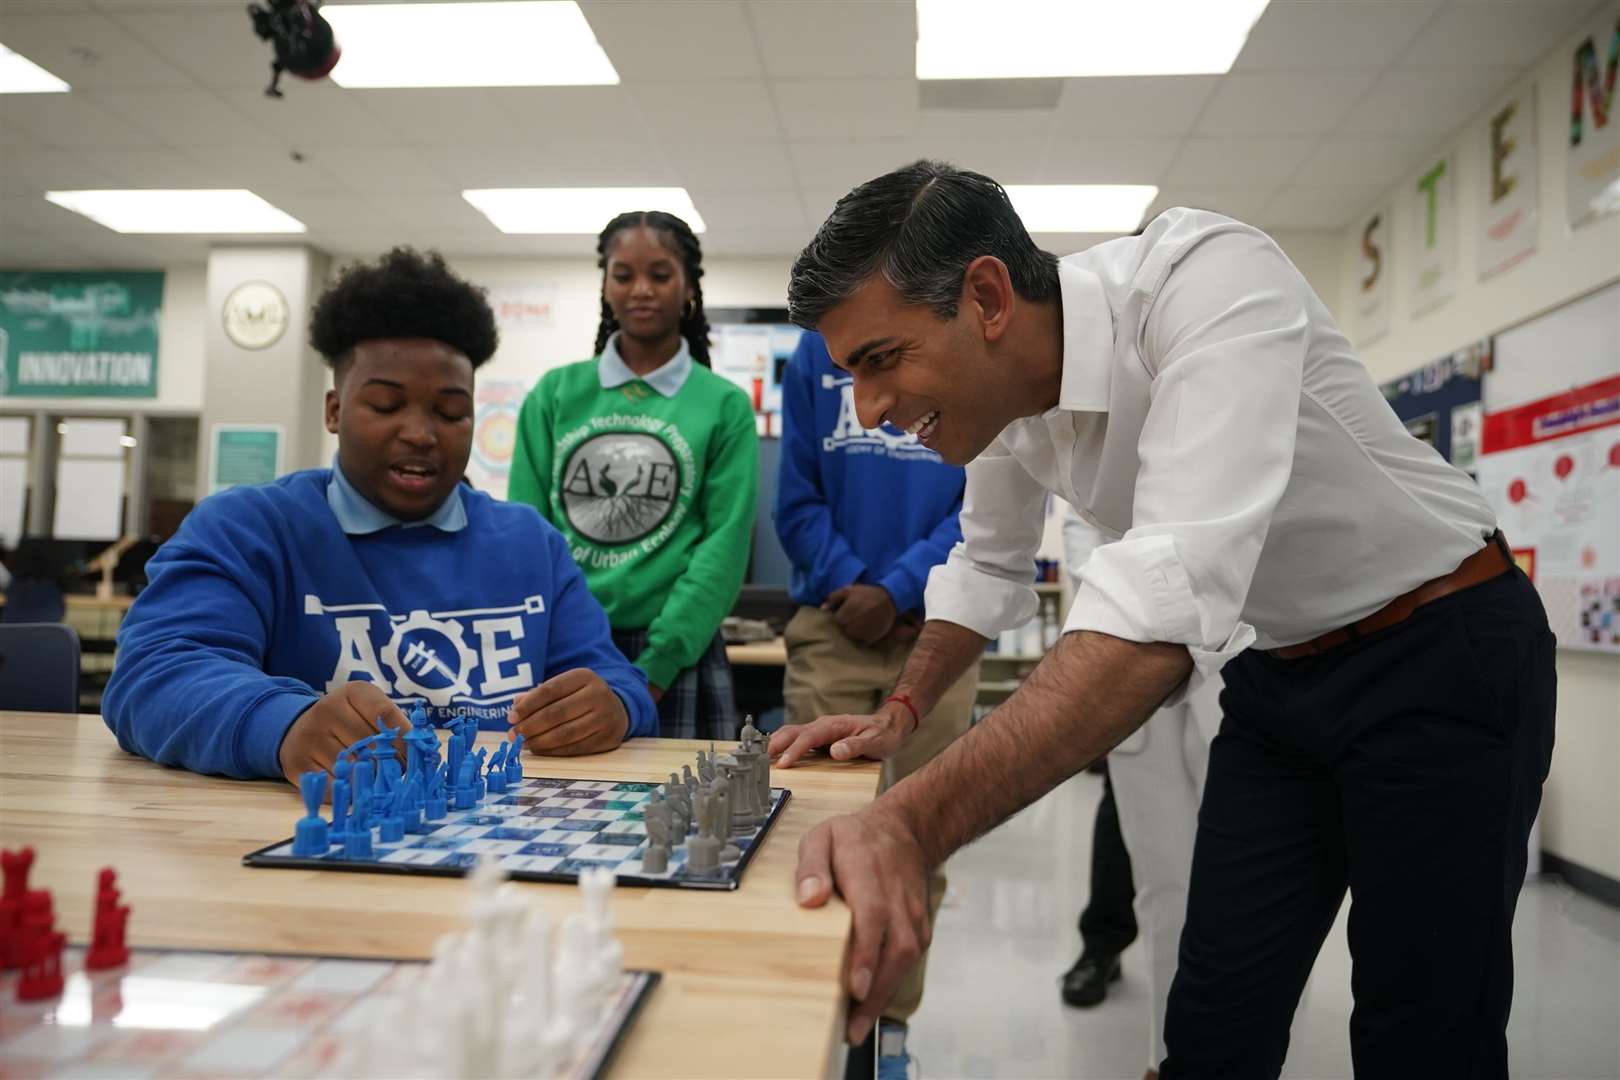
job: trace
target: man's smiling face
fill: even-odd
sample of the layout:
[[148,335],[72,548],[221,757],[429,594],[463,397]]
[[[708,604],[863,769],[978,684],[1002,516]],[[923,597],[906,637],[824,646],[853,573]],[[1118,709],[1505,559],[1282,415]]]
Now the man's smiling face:
[[965,294],[956,316],[945,319],[926,305],[908,303],[879,275],[875,275],[841,302],[827,311],[815,328],[824,336],[833,362],[853,376],[857,415],[863,427],[874,428],[884,423],[916,434],[921,442],[951,464],[964,465],[979,455],[1019,413],[1019,398],[1005,368],[989,351],[979,307]]

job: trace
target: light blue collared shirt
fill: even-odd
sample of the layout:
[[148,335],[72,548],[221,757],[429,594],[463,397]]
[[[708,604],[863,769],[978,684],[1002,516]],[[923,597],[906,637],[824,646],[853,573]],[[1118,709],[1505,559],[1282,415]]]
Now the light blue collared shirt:
[[666,398],[672,398],[678,393],[691,373],[693,362],[687,341],[682,337],[676,353],[661,366],[646,376],[638,375],[627,366],[618,349],[619,332],[614,332],[604,346],[599,363],[599,378],[602,389],[613,389],[639,379]]
[[366,499],[347,479],[334,456],[327,492],[327,500],[341,528],[348,535],[365,535],[395,526],[408,527],[431,526],[449,534],[466,528],[467,518],[459,482],[456,488],[431,515],[419,520],[406,522],[389,515]]

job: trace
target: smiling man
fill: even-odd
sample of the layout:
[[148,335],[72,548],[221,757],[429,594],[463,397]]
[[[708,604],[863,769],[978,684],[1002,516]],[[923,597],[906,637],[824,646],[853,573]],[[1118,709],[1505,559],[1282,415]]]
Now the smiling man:
[[960,543],[928,580],[928,621],[894,690],[913,705],[887,703],[874,715],[826,717],[774,736],[771,749],[785,766],[823,745],[837,758],[892,755],[991,637],[1034,611],[1033,568],[1049,493],[1070,502],[1102,538],[1085,561],[1065,634],[1013,697],[932,761],[856,814],[823,822],[800,844],[800,902],[818,906],[837,890],[852,910],[850,1039],[861,1039],[928,939],[926,874],[950,854],[1075,773],[1214,671],[1224,675],[1222,731],[1211,749],[1179,961],[1168,1007],[1164,1077],[1277,1077],[1295,1004],[1347,888],[1356,896],[1350,931],[1356,1003],[1350,1034],[1357,1075],[1506,1076],[1512,915],[1553,739],[1553,642],[1533,586],[1512,564],[1489,508],[1469,478],[1404,431],[1318,297],[1265,233],[1210,212],[1170,209],[1133,235],[1060,260],[1034,246],[1001,187],[986,176],[920,161],[860,186],[842,199],[793,267],[789,307],[796,323],[822,331],[833,360],[852,375],[860,424],[905,427],[949,462],[968,463]]
[[403,709],[422,703],[433,721],[473,715],[485,729],[514,730],[534,753],[573,755],[609,750],[628,736],[657,733],[645,677],[613,647],[605,614],[588,590],[562,536],[530,507],[499,502],[462,484],[472,439],[474,371],[496,350],[496,325],[482,291],[452,275],[440,257],[397,248],[376,263],[353,266],[321,296],[311,317],[311,342],[334,368],[324,416],[339,445],[333,468],[298,471],[269,484],[231,489],[202,501],[148,564],[149,583],[119,630],[117,663],[105,697],[105,718],[125,749],[163,763],[235,777],[298,777],[304,770],[330,768],[339,750],[385,724],[406,725]]

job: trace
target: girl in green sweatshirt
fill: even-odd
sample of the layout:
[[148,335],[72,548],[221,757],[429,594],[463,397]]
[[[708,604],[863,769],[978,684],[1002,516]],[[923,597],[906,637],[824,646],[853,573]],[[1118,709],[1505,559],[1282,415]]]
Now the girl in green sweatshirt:
[[668,213],[640,210],[615,217],[598,237],[599,266],[603,269],[602,315],[592,359],[553,369],[540,380],[521,408],[508,498],[533,505],[564,534],[593,594],[608,613],[615,643],[647,676],[665,737],[735,739],[738,729],[730,669],[718,628],[736,601],[749,558],[756,499],[758,444],[753,410],[745,393],[709,369],[708,322],[702,306],[700,245],[686,222]]

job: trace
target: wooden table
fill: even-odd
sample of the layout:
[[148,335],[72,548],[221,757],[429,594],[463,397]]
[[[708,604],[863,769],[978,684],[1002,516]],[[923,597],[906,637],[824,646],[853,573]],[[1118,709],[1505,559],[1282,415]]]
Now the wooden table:
[[[244,868],[242,855],[290,834],[303,806],[286,783],[233,781],[166,769],[122,752],[98,716],[0,713],[0,845],[36,847],[32,885],[54,890],[58,924],[76,944],[88,937],[97,869],[112,864],[132,913],[129,936],[132,945],[427,959],[437,937],[461,925],[467,886],[458,880],[344,872]],[[614,913],[628,966],[661,970],[663,978],[615,1061],[615,1076],[825,1076],[840,1072],[845,1003],[840,981],[850,916],[839,902],[814,911],[797,908],[792,895],[798,839],[818,821],[863,806],[875,794],[879,766],[818,760],[772,776],[794,795],[735,893],[625,887],[617,891]],[[707,743],[639,738],[606,755],[525,760],[529,774],[646,781],[664,779]],[[557,919],[578,908],[575,886],[525,883]]]
[[787,657],[784,637],[779,637],[769,640],[727,645],[726,649],[728,661],[735,666],[785,666]]

